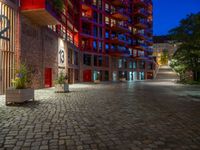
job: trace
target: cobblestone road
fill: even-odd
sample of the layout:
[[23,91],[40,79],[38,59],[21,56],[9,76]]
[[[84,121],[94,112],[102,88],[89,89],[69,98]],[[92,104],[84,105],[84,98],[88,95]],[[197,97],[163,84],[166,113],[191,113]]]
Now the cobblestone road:
[[63,94],[54,93],[53,89],[36,91],[36,101],[27,103],[19,106],[4,106],[4,97],[1,97],[0,108],[0,149],[33,149],[37,149],[90,150],[143,150],[159,150],[163,150],[200,149],[200,100],[183,94],[184,92],[200,90],[200,87],[181,86],[169,81],[161,81],[157,80],[155,81],[120,83],[107,83],[95,85],[93,84],[79,84],[71,86],[71,93]]

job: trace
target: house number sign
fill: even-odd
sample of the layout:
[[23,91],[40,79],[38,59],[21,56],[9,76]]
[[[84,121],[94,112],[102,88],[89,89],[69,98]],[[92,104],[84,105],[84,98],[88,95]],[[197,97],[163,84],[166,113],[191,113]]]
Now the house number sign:
[[59,59],[61,64],[63,64],[65,59],[64,51],[65,50],[61,48],[59,52]]
[[10,22],[8,18],[4,15],[0,15],[0,23],[3,21],[5,21],[5,27],[1,28],[0,29],[0,39],[9,40],[9,38],[4,36],[4,32],[5,33],[9,30],[10,26]]

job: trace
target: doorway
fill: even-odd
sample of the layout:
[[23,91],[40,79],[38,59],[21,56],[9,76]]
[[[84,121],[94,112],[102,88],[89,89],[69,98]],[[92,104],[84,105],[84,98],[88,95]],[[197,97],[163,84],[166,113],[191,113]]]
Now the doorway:
[[113,77],[113,81],[117,81],[117,72],[115,70],[112,75]]
[[86,82],[91,82],[92,80],[92,75],[91,70],[84,70],[83,73],[83,81]]
[[47,88],[52,87],[52,68],[45,68],[45,88]]

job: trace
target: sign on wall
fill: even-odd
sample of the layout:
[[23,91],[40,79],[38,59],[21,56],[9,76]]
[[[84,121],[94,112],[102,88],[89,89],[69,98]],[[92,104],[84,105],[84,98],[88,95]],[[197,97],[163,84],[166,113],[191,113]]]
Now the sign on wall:
[[10,22],[7,16],[3,15],[0,15],[0,24],[5,24],[2,26],[0,26],[0,39],[7,40],[9,40],[9,38],[5,36],[5,33],[9,30],[10,26]]
[[64,64],[65,62],[65,52],[63,48],[60,48],[59,53],[59,62],[60,64]]
[[58,67],[61,69],[65,69],[66,67],[66,54],[64,42],[62,39],[59,39],[58,52]]

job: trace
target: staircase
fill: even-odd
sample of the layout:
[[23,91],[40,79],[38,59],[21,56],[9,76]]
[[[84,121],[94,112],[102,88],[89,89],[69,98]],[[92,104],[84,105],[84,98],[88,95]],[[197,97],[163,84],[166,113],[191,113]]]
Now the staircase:
[[157,80],[177,80],[178,79],[178,75],[168,66],[160,66],[160,67],[157,74],[156,79]]

